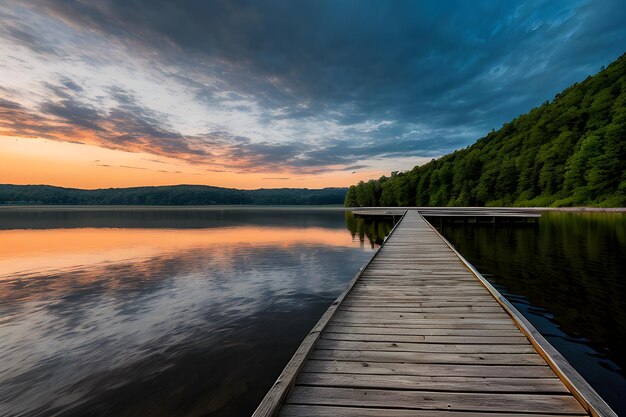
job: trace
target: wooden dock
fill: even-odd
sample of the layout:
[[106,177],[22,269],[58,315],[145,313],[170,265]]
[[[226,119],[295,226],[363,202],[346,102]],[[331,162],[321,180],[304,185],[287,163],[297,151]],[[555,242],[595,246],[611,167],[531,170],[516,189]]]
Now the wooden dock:
[[416,210],[409,210],[370,261],[352,281],[307,336],[255,412],[254,417],[282,416],[286,417],[305,416],[476,417],[481,415],[518,417],[525,416],[570,415],[617,416],[569,364],[508,301],[503,298]]
[[[419,212],[424,217],[435,224],[442,226],[449,223],[466,223],[470,224],[483,223],[496,224],[494,223],[536,224],[541,216],[544,209],[538,208],[487,207],[418,207],[409,209]],[[374,208],[357,208],[351,210],[355,217],[370,218],[376,218],[385,217],[391,219],[395,222],[397,218],[401,217],[407,209],[383,207],[376,207]]]

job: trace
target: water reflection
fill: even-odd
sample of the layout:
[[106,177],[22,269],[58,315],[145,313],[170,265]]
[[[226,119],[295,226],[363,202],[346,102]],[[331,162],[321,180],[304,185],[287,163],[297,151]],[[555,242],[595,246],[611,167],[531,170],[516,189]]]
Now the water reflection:
[[206,228],[240,226],[245,225],[264,226],[321,227],[336,228],[344,210],[333,208],[305,208],[290,206],[284,207],[262,206],[227,206],[171,207],[114,206],[46,207],[35,206],[13,207],[0,207],[0,229],[26,229],[83,228],[87,227],[100,228]]
[[626,257],[626,215],[618,213],[561,213],[552,212],[543,214],[538,226],[503,225],[466,225],[444,224],[443,233],[477,269],[496,285],[572,364],[611,405],[617,413],[626,415],[626,401],[622,395],[626,390],[626,284],[623,261]]
[[353,237],[358,237],[360,241],[364,242],[366,237],[367,238],[372,248],[383,243],[384,239],[390,232],[394,224],[394,220],[390,217],[376,217],[370,218],[356,217],[351,211],[347,211],[344,213],[346,226],[351,233]]
[[217,246],[224,247],[224,260],[228,259],[228,249],[236,245],[272,245],[286,248],[290,246],[352,246],[352,240],[344,230],[313,227],[307,228],[305,233],[300,228],[239,226],[208,229],[99,229],[95,228],[36,230],[0,230],[0,280],[30,275],[39,270],[52,270],[104,263],[115,263],[130,260],[136,263],[140,260],[175,252],[179,252],[191,249],[199,250]]
[[[135,222],[132,228],[83,228],[61,229],[57,219],[54,228],[25,230],[6,227],[0,231],[0,415],[153,416],[250,415],[305,335],[333,299],[371,255],[371,247],[354,238],[345,229],[343,212],[314,212],[286,215],[281,225],[277,217],[260,214],[255,226],[253,212],[247,212],[239,225],[233,213],[226,214],[225,227],[219,227],[220,211],[210,215],[203,213],[199,226],[213,225],[202,229],[143,229],[135,213],[116,222]],[[176,214],[172,222],[195,225]],[[80,223],[89,225],[89,215],[81,213]],[[38,211],[34,223],[40,225],[43,212]],[[20,226],[27,226],[30,220],[22,216]],[[110,222],[115,216],[106,215]]]

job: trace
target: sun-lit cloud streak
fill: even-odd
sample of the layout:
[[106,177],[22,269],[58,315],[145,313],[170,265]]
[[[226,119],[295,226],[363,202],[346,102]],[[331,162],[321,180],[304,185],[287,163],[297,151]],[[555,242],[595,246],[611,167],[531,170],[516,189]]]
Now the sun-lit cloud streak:
[[[109,178],[126,177],[131,166],[146,173],[111,185],[128,184],[138,179],[154,184],[189,182],[250,188],[261,186],[287,186],[318,177],[322,184],[345,185],[393,170],[402,170],[467,145],[504,122],[551,97],[566,86],[591,74],[624,52],[626,11],[617,0],[598,5],[590,1],[478,2],[398,2],[356,1],[246,2],[217,0],[174,4],[165,0],[115,1],[36,0],[24,3],[10,0],[0,5],[0,133],[1,137],[83,144],[99,148],[110,160],[89,168],[91,187],[105,182],[94,169],[107,169]],[[9,176],[21,184],[35,180],[26,169]],[[146,160],[168,158],[173,166],[146,168]],[[52,178],[56,160],[42,160]],[[70,152],[82,167],[80,144]],[[74,185],[79,181],[66,179],[58,185]],[[6,163],[7,155],[0,155],[0,163]],[[135,154],[129,163],[123,155]],[[33,153],[40,142],[32,142]]]

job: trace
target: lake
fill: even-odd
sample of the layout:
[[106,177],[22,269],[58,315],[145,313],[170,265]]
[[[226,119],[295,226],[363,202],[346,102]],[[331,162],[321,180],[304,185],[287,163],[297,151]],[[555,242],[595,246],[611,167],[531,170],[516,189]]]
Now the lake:
[[294,209],[125,209],[47,209],[10,210],[0,208],[0,415],[61,416],[250,416],[306,334],[345,286],[373,254],[374,246],[353,221],[352,231],[347,229],[343,211]]
[[[0,415],[51,416],[249,416],[318,318],[371,256],[393,225],[388,221],[363,221],[340,209],[220,207],[206,208],[4,208],[0,208]],[[620,414],[626,411],[622,393],[626,391],[624,372],[626,329],[626,288],[622,272],[626,251],[626,215],[607,213],[548,213],[535,225],[492,224],[443,224],[442,231],[483,274],[496,285]]]

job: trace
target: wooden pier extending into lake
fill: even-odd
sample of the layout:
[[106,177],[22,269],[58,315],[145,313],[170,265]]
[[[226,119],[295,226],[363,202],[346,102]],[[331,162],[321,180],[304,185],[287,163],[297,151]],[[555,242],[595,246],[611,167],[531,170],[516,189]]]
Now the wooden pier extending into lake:
[[373,257],[326,312],[307,336],[255,412],[254,417],[283,416],[306,416],[475,417],[487,414],[493,417],[570,415],[617,416],[569,364],[499,292],[494,288],[415,210],[408,210]]

